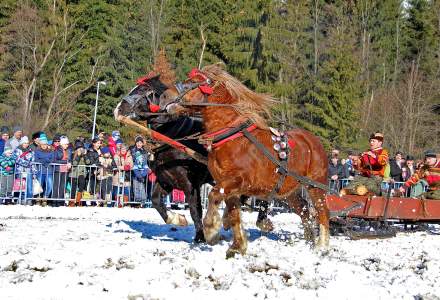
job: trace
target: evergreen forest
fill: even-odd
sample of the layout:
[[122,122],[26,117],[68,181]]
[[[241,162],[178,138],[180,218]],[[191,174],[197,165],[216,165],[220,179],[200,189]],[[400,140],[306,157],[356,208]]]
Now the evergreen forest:
[[[164,50],[179,79],[184,79],[190,69],[223,61],[227,70],[250,88],[262,93],[269,93],[278,99],[271,122],[274,126],[301,127],[319,135],[327,149],[334,148],[359,150],[367,145],[369,135],[377,130],[384,133],[387,148],[417,155],[427,148],[439,150],[440,144],[440,0],[164,0],[0,0],[0,112],[3,126],[23,125],[28,132],[39,130],[77,135],[91,135],[97,83],[106,80],[107,86],[101,86],[97,122],[98,130],[109,132],[121,126],[113,118],[113,109],[123,96],[134,86],[137,79],[150,71],[159,52]],[[125,134],[132,129],[123,127]]]

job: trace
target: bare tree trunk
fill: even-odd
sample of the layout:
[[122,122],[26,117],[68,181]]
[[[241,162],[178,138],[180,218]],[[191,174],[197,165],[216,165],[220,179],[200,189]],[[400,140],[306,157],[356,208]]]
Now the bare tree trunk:
[[399,57],[400,53],[399,38],[400,34],[399,17],[396,22],[396,55],[394,65],[394,69],[393,84],[395,84],[397,80],[398,69]]
[[204,35],[204,27],[202,23],[199,28],[200,28],[200,33],[202,41],[202,47],[200,56],[199,61],[198,68],[201,69],[202,61],[203,61],[203,57],[206,45],[206,37]]
[[314,13],[314,73],[315,77],[317,75],[318,67],[318,14],[319,16],[318,8],[318,4],[319,0],[315,0]]

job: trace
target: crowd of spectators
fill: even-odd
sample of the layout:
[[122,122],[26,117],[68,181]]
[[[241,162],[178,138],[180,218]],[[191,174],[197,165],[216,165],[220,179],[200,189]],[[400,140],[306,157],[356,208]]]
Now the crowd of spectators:
[[[360,155],[352,151],[347,152],[347,158],[341,158],[340,151],[334,148],[330,153],[328,173],[329,184],[331,188],[338,189],[345,186],[347,182],[354,179],[354,177],[360,175],[354,166],[354,165]],[[410,155],[404,155],[401,151],[397,151],[393,157],[389,159],[389,162],[385,169],[385,173],[383,178],[385,182],[402,183],[407,181],[423,164],[423,160],[415,160],[414,156]]]
[[108,138],[104,131],[90,141],[81,136],[72,141],[65,135],[55,134],[50,141],[45,132],[40,131],[32,134],[30,138],[24,134],[22,128],[15,126],[11,132],[7,126],[2,126],[0,130],[0,199],[12,198],[20,191],[19,201],[23,204],[32,204],[41,199],[49,200],[46,204],[57,206],[68,204],[71,206],[84,204],[86,199],[101,200],[92,202],[96,205],[109,203],[122,205],[131,202],[142,203],[151,198],[152,185],[155,180],[155,174],[149,169],[149,161],[153,155],[145,148],[145,139],[141,136],[136,136],[134,143],[130,146],[123,142],[119,131],[115,130]]

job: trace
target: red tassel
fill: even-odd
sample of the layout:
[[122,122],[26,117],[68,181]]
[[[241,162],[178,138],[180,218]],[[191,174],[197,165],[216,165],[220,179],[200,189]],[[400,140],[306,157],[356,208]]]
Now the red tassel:
[[202,85],[200,86],[199,87],[199,88],[202,93],[207,95],[211,95],[213,92],[213,88],[208,85]]
[[196,68],[193,68],[188,75],[188,78],[192,79],[193,78],[200,74],[200,70]]
[[290,149],[293,149],[295,145],[295,141],[289,139],[288,142]]
[[149,104],[149,110],[154,113],[158,112],[160,110],[160,106],[158,105],[153,104]]
[[158,75],[154,72],[152,71],[150,72],[146,75],[137,79],[137,82],[136,80],[137,85],[142,85],[144,84],[149,80]]

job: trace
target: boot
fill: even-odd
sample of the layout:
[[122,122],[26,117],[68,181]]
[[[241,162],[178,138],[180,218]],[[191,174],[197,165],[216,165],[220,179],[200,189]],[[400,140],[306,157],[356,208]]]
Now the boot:
[[69,208],[70,207],[74,207],[75,205],[76,200],[69,200],[68,203]]
[[81,192],[77,192],[76,194],[75,203],[76,201],[76,206],[82,206],[81,202],[82,198],[82,194]]
[[121,196],[117,196],[117,204],[118,208],[122,208],[123,206],[122,197]]

